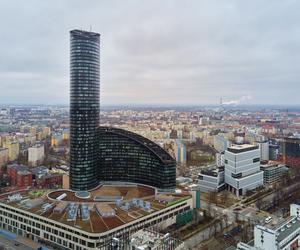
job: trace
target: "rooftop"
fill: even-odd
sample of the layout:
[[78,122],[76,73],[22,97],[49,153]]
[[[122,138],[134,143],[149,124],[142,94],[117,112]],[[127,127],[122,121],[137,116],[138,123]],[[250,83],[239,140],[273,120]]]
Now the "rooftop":
[[271,168],[284,167],[285,165],[279,162],[275,161],[264,161],[266,162],[261,162],[261,167],[267,169],[267,168]]
[[202,169],[200,173],[203,175],[205,175],[217,177],[220,172],[224,171],[224,167],[220,167],[215,166],[211,167],[207,169]]
[[[26,211],[37,215],[42,216],[60,223],[92,233],[101,233],[133,221],[140,218],[163,209],[191,197],[187,193],[175,194],[169,194],[173,199],[169,201],[162,200],[155,196],[155,188],[137,184],[139,185],[120,186],[122,185],[102,185],[97,189],[90,192],[90,198],[86,199],[81,199],[75,196],[75,192],[68,190],[24,190],[8,194],[0,195],[0,202]],[[115,198],[107,202],[94,200],[95,197],[107,197]],[[84,218],[82,214],[84,211]]]
[[289,236],[294,232],[300,229],[300,218],[296,218],[294,215],[293,217],[291,217],[282,223],[278,226],[277,226],[276,230],[278,234],[279,234],[277,238],[278,242],[280,242],[284,240],[285,238]]
[[235,153],[240,153],[249,151],[258,149],[259,147],[257,145],[245,144],[233,144],[235,145],[231,145],[227,150],[230,152]]
[[101,35],[99,33],[87,31],[75,29],[76,30],[71,30],[70,33],[77,36],[89,38],[98,37]]

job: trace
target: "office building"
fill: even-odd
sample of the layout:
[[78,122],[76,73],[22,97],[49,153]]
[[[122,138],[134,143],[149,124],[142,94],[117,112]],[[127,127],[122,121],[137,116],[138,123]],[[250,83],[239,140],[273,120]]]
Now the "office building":
[[44,145],[42,144],[36,144],[35,146],[28,148],[28,164],[32,166],[37,166],[37,165],[42,163],[44,159],[45,154]]
[[268,161],[269,159],[269,141],[267,140],[263,140],[265,141],[258,141],[257,144],[259,146],[260,152],[260,160],[263,161]]
[[288,169],[285,165],[275,161],[265,161],[261,162],[260,168],[263,172],[264,178],[264,184],[274,184],[279,182],[280,181],[283,174],[288,171]]
[[99,125],[100,85],[100,34],[92,32],[77,30],[72,30],[70,33],[71,48],[70,57],[70,188],[74,190],[90,190],[98,186],[99,182],[97,175],[97,149],[96,130]]
[[131,234],[144,228],[155,228],[165,229],[169,226],[175,224],[182,214],[184,214],[188,211],[192,211],[193,203],[192,197],[188,194],[169,194],[164,196],[156,195],[157,189],[148,186],[131,184],[127,183],[126,185],[103,185],[95,190],[89,192],[89,198],[79,198],[75,192],[66,190],[58,190],[45,192],[41,190],[25,190],[8,194],[4,194],[0,195],[0,227],[13,233],[15,238],[19,235],[41,243],[45,243],[52,248],[57,249],[69,249],[82,250],[111,249],[113,238],[120,238],[127,242]]
[[284,162],[286,166],[290,167],[294,167],[296,168],[300,166],[300,139],[298,138],[286,138],[282,141],[281,146],[282,144],[282,154],[280,158],[280,160]]
[[101,182],[106,181],[120,181],[142,183],[147,185],[154,186],[162,190],[174,190],[176,186],[176,162],[165,150],[153,142],[137,134],[122,129],[109,127],[99,127],[98,130],[98,172],[98,178]]
[[256,225],[254,229],[254,241],[247,244],[242,242],[237,244],[237,250],[295,250],[299,249],[300,235],[300,206],[296,204],[290,204],[290,217],[280,222],[275,226],[268,226]]
[[260,170],[260,150],[258,146],[247,144],[243,144],[241,145],[233,145],[228,148],[225,152],[225,181],[228,186],[229,190],[238,196],[246,194],[247,190],[251,190],[263,185],[263,171]]
[[202,169],[198,177],[198,188],[199,186],[201,192],[216,192],[220,191],[225,188],[225,178],[224,167],[222,167],[212,166],[207,169]]

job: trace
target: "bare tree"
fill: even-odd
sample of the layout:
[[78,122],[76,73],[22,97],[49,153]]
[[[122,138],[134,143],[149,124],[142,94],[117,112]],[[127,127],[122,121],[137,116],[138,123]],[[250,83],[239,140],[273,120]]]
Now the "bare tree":
[[227,206],[228,203],[229,193],[226,189],[223,193],[222,191],[221,199],[221,203],[225,206]]
[[258,210],[260,211],[262,207],[263,203],[261,198],[259,198],[257,199],[255,204]]

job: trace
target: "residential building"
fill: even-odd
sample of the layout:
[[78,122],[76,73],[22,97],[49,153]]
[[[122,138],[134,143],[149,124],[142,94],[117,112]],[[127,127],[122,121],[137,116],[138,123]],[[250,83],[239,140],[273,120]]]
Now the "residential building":
[[221,135],[215,135],[214,138],[214,147],[220,154],[220,152],[224,152],[228,147],[230,144],[230,142],[225,138]]
[[61,145],[63,138],[62,139],[62,134],[58,133],[53,133],[51,137],[51,146],[54,147]]
[[31,187],[32,185],[32,173],[30,171],[26,170],[20,170],[22,171],[18,171],[16,177],[17,177],[16,180],[16,186],[20,188],[22,188]]
[[50,136],[51,134],[51,128],[49,127],[43,127],[43,128],[42,132],[45,138]]
[[24,187],[31,186],[32,182],[32,174],[28,171],[28,167],[23,165],[16,164],[12,164],[7,166],[7,175],[9,176],[11,185],[12,186]]
[[5,146],[4,147],[8,149],[8,157],[9,161],[13,161],[17,160],[17,159],[19,155],[20,150],[19,147],[19,142],[17,141],[12,141],[10,140],[5,142]]
[[42,163],[44,159],[45,154],[44,145],[42,144],[36,144],[35,146],[28,148],[28,164],[32,166],[37,166],[37,165]]
[[4,166],[8,161],[9,156],[8,149],[6,148],[0,148],[0,167]]
[[181,164],[186,164],[187,156],[186,147],[182,141],[177,139],[176,141],[175,139],[175,153],[176,161]]

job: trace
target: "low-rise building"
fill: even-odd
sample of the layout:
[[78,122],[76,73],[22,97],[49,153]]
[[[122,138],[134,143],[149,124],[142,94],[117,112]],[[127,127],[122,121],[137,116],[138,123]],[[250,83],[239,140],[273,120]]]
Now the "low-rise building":
[[261,162],[260,168],[263,172],[264,180],[264,184],[273,184],[279,182],[283,174],[283,173],[288,171],[288,169],[285,165],[280,163],[281,162],[273,161],[265,161]]
[[27,187],[31,187],[32,185],[32,174],[31,172],[27,170],[22,170],[24,171],[18,171],[17,173],[16,186],[20,188],[25,187],[23,188]]
[[11,164],[13,165],[8,165],[7,168],[7,175],[9,176],[11,185],[14,186],[16,186],[18,181],[18,172],[21,172],[29,170],[27,169],[29,168],[23,165],[15,164]]
[[[169,193],[173,198],[172,202],[155,200],[156,189],[152,187],[143,185],[126,183],[122,186],[120,182],[115,185],[110,183],[90,192],[75,192],[68,190],[61,190],[49,191],[45,193],[41,190],[23,190],[20,192],[0,195],[0,228],[10,231],[16,237],[19,235],[37,242],[45,243],[53,248],[60,249],[90,250],[97,249],[111,249],[113,238],[125,239],[128,242],[130,235],[144,228],[150,228],[165,229],[181,220],[186,222],[186,213],[192,214],[193,201],[191,196],[187,194],[183,194]],[[103,202],[113,207],[113,213],[108,217],[102,216],[97,210],[97,205]],[[122,189],[122,194],[126,196],[126,200],[119,196]],[[108,189],[111,196],[104,195]]]
[[280,223],[274,227],[270,227],[266,226],[256,225],[254,229],[254,241],[248,244],[244,243],[240,243],[236,246],[238,250],[276,250],[295,250],[299,249],[300,235],[300,206],[295,204],[290,204],[290,217]]
[[[144,229],[135,233],[130,237],[129,241],[130,249],[134,250],[138,250],[149,249],[154,250],[169,249],[176,250],[185,249],[184,244],[184,242],[183,242],[178,239],[172,237],[169,233],[165,234],[161,234],[152,230],[148,229]],[[117,243],[117,239],[115,239],[116,244]]]
[[223,167],[212,166],[207,169],[201,170],[201,171],[198,177],[198,185],[200,189],[201,192],[214,192],[219,191],[225,188],[224,168],[225,167]]

